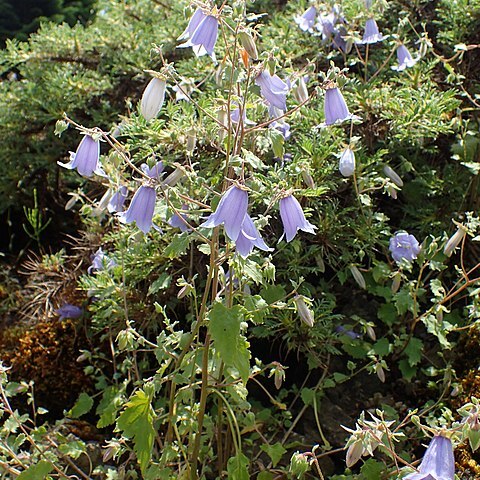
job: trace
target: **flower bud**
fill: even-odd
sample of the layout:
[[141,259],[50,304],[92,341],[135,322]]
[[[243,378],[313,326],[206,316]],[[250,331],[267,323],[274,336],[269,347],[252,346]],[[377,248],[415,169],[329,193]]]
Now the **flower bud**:
[[399,187],[401,187],[405,184],[401,178],[389,165],[385,166],[383,170],[385,174],[393,183]]
[[450,257],[455,249],[462,241],[466,234],[466,230],[462,225],[458,225],[458,228],[454,235],[450,237],[446,244],[444,248],[444,254],[449,257]]
[[217,117],[217,118],[220,124],[224,126],[225,128],[220,127],[218,133],[218,138],[220,143],[222,143],[226,136],[228,127],[228,118],[227,111],[223,108],[222,109],[218,110]]
[[356,266],[352,265],[350,268],[353,277],[357,283],[362,289],[366,289],[366,283],[364,278],[362,274]]
[[391,287],[392,293],[396,293],[399,289],[401,282],[401,276],[400,272],[397,272],[393,278],[392,284]]
[[349,177],[353,175],[355,171],[355,156],[353,150],[348,148],[342,152],[339,163],[339,170],[343,177]]
[[188,156],[192,155],[193,151],[195,150],[196,144],[196,134],[195,129],[191,128],[187,134],[186,143],[186,149]]
[[397,191],[392,185],[388,185],[387,188],[388,192],[392,199],[396,200],[397,198]]
[[310,470],[310,463],[306,455],[298,452],[296,452],[292,455],[290,463],[289,472],[296,478],[302,478],[306,472]]
[[351,444],[348,449],[346,455],[346,466],[349,468],[356,464],[360,459],[363,453],[364,448],[363,447],[362,442],[363,441],[359,440]]
[[292,90],[293,95],[297,102],[302,103],[307,101],[309,97],[309,96],[305,81],[304,81],[303,77],[300,77]]
[[375,331],[372,326],[368,325],[366,327],[366,332],[369,337],[372,341],[376,341],[376,335]]
[[174,186],[178,183],[178,182],[185,174],[185,172],[180,168],[176,168],[173,172],[168,175],[163,182],[163,185]]
[[156,117],[160,111],[163,105],[165,97],[166,83],[165,79],[157,78],[156,77],[151,79],[144,91],[142,96],[140,108],[142,116],[148,121]]
[[311,175],[308,171],[304,170],[302,170],[301,173],[303,179],[305,183],[309,188],[314,189],[315,187],[315,183],[312,176]]
[[258,59],[258,53],[254,38],[245,30],[243,30],[238,33],[238,37],[242,46],[245,50],[251,59],[256,60]]
[[377,363],[375,366],[375,371],[377,376],[382,383],[385,383],[385,379],[386,379],[384,370],[383,369],[380,363]]
[[309,327],[313,327],[314,323],[314,315],[312,311],[308,307],[305,301],[303,296],[299,295],[294,296],[294,301],[297,309],[297,313],[299,314],[301,320]]

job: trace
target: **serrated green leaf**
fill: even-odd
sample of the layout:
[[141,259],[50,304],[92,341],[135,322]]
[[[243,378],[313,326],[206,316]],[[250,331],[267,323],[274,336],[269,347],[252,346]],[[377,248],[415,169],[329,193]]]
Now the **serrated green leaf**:
[[93,400],[86,392],[82,392],[79,396],[76,402],[72,408],[67,415],[71,418],[76,419],[89,412],[93,405]]
[[233,457],[229,459],[227,464],[228,480],[249,480],[250,478],[248,471],[249,459],[241,452]]
[[34,465],[32,465],[26,470],[19,475],[18,474],[17,480],[42,480],[54,469],[53,464],[49,461],[44,460],[40,460],[39,462]]
[[387,356],[390,350],[390,342],[385,338],[381,338],[374,344],[373,349],[376,354],[380,356]]
[[187,250],[192,238],[188,233],[183,233],[177,235],[165,249],[164,254],[166,257],[171,259],[176,258],[184,254]]
[[141,468],[142,474],[145,472],[150,462],[155,433],[153,426],[154,412],[151,406],[151,398],[142,390],[138,390],[130,399],[117,421],[117,426],[127,438],[133,439],[134,445],[134,450]]
[[261,445],[261,450],[263,450],[269,456],[272,461],[273,468],[274,467],[275,467],[281,459],[286,452],[287,451],[282,445],[280,442],[278,442],[272,445]]
[[171,277],[168,273],[164,272],[156,279],[156,280],[152,282],[148,290],[148,294],[146,295],[152,295],[156,293],[160,290],[162,290],[166,289],[170,286],[171,282]]
[[222,303],[216,302],[209,314],[210,321],[209,328],[211,336],[214,342],[215,348],[226,365],[237,369],[244,383],[248,381],[250,370],[250,353],[248,349],[249,344],[246,340],[240,333],[240,326],[243,319],[243,311],[242,307],[238,305],[231,308],[226,308]]
[[369,459],[362,465],[361,470],[362,478],[366,480],[381,480],[383,471],[384,472],[385,468],[384,464],[373,459]]
[[275,303],[277,301],[282,299],[286,297],[286,292],[284,288],[280,285],[269,285],[261,289],[260,294],[265,300],[269,304]]
[[410,366],[414,366],[418,364],[421,359],[421,357],[424,345],[422,341],[418,338],[412,337],[405,348],[404,353],[407,357],[408,362]]
[[468,438],[472,451],[474,452],[479,448],[480,444],[480,431],[470,430],[469,430],[468,434]]
[[80,441],[71,441],[64,444],[59,445],[59,451],[64,454],[76,460],[80,455],[86,451],[86,446],[84,442]]
[[113,385],[108,387],[104,390],[102,399],[96,409],[96,414],[100,417],[97,423],[97,428],[103,428],[110,425],[114,423],[117,415],[117,413],[121,406],[122,402],[122,391],[118,387]]

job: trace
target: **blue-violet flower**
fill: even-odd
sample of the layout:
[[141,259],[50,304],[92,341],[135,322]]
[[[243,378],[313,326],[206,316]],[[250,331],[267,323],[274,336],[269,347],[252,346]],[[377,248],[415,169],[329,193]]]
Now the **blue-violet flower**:
[[311,6],[300,16],[295,17],[295,22],[297,23],[301,30],[306,31],[312,31],[312,28],[315,22],[315,19],[317,12],[316,8],[313,6]]
[[298,230],[302,230],[306,232],[314,234],[317,227],[307,221],[301,206],[297,199],[291,195],[281,198],[279,203],[280,213],[284,229],[284,234],[286,237],[286,241],[289,242],[295,237]]
[[455,464],[453,448],[451,440],[443,436],[434,436],[431,441],[425,453],[417,472],[408,475],[402,480],[454,480],[455,474]]
[[252,251],[254,246],[264,251],[272,251],[273,249],[269,248],[264,241],[261,236],[251,218],[248,214],[246,214],[242,224],[240,233],[236,241],[236,249],[238,253],[245,259]]
[[83,309],[77,306],[71,304],[65,303],[59,308],[55,310],[55,314],[56,313],[60,316],[60,320],[62,320],[66,318],[71,319],[76,319],[81,317],[83,313]]
[[420,245],[416,238],[412,235],[411,235],[406,232],[402,231],[396,233],[390,240],[389,245],[389,249],[391,253],[393,258],[396,262],[400,262],[402,259],[411,262],[416,259],[421,249]]
[[120,222],[129,224],[135,221],[139,229],[146,234],[149,232],[152,226],[152,222],[156,200],[156,195],[154,187],[143,185],[142,184],[136,192],[131,202],[127,211],[118,215]]
[[343,96],[338,87],[326,89],[324,105],[325,123],[327,126],[341,123],[348,120],[356,119],[357,117],[351,114],[350,113]]
[[384,40],[385,38],[379,31],[376,21],[372,18],[369,18],[366,22],[364,34],[362,40],[355,43],[360,44],[373,44]]
[[128,194],[128,190],[126,186],[121,186],[113,195],[110,200],[107,207],[109,212],[112,213],[120,212],[123,210],[123,206],[126,200]]
[[339,162],[339,170],[341,174],[345,177],[349,177],[353,175],[355,171],[355,155],[352,149],[346,148],[342,153]]
[[285,111],[286,109],[286,98],[288,91],[288,85],[284,82],[276,75],[271,75],[267,70],[263,70],[256,78],[255,83],[260,86],[261,94],[268,103],[273,106]]
[[214,16],[204,14],[200,8],[197,8],[186,29],[180,37],[179,40],[187,39],[186,42],[177,47],[180,48],[192,47],[194,52],[197,57],[208,54],[216,64],[216,60],[214,50],[218,35],[218,19]]
[[236,241],[241,231],[244,219],[247,211],[248,203],[248,192],[234,185],[233,185],[223,194],[215,212],[211,214],[201,226],[203,227],[212,228],[222,224],[224,224],[226,234],[231,241]]
[[85,177],[91,177],[94,173],[98,175],[105,176],[105,174],[99,164],[100,148],[100,144],[99,140],[94,140],[91,135],[86,134],[81,141],[75,153],[70,152],[70,159],[69,163],[64,163],[57,161],[58,165],[68,169],[77,169],[79,174]]
[[399,45],[396,52],[399,65],[397,66],[392,66],[391,69],[397,71],[402,71],[408,68],[412,67],[418,62],[419,58],[413,59],[408,49],[403,45]]

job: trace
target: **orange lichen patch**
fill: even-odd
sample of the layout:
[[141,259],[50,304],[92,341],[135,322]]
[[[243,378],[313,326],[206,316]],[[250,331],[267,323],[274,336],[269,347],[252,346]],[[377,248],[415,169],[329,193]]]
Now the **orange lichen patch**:
[[54,320],[39,322],[32,328],[12,327],[3,332],[0,338],[0,357],[3,363],[12,367],[9,374],[10,379],[16,381],[24,380],[29,381],[33,380],[36,404],[45,407],[52,413],[61,413],[72,406],[81,391],[88,391],[91,387],[90,379],[84,374],[81,366],[76,362],[79,352],[80,344],[84,339],[76,330],[74,323],[70,320],[60,321]]

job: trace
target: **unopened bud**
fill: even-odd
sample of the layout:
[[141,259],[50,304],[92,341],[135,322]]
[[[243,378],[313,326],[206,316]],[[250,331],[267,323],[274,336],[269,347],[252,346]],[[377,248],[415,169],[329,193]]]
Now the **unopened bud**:
[[356,464],[360,459],[364,450],[361,439],[351,444],[348,449],[346,455],[346,466],[349,468]]
[[309,188],[314,189],[315,187],[315,183],[312,176],[311,175],[308,171],[304,170],[302,170],[301,173],[303,179],[305,183]]
[[177,299],[181,299],[185,297],[192,291],[193,291],[193,287],[189,284],[186,284],[180,289],[177,295]]
[[397,194],[397,190],[391,185],[388,185],[387,188],[388,192],[392,199],[396,200],[398,196]]
[[219,142],[222,143],[225,138],[227,133],[228,127],[228,117],[227,112],[224,108],[220,108],[222,109],[218,110],[217,116],[218,122],[224,127],[220,127],[218,133]]
[[181,168],[177,168],[170,174],[169,174],[163,182],[163,185],[174,186],[178,183],[178,182],[185,174],[185,173]]
[[382,383],[386,383],[385,382],[386,376],[385,378],[385,373],[382,367],[378,362],[375,366],[375,371],[377,376]]
[[256,60],[258,59],[258,53],[255,42],[254,38],[247,31],[243,30],[238,33],[238,36],[241,44],[251,59]]
[[312,311],[308,307],[305,301],[303,296],[299,295],[294,296],[294,301],[299,315],[301,320],[309,327],[313,327],[314,323],[314,315]]
[[389,165],[385,166],[383,170],[385,174],[393,183],[399,187],[401,187],[404,185],[403,181],[399,175],[389,166],[387,166]]
[[366,332],[369,337],[372,341],[376,341],[376,334],[372,326],[368,325],[366,327]]
[[68,201],[65,206],[65,210],[67,211],[73,208],[73,207],[77,202],[80,198],[79,195],[75,194],[69,194],[72,195],[70,199]]
[[302,103],[306,102],[308,100],[309,96],[305,81],[304,81],[303,77],[300,77],[292,91],[293,95],[297,102]]
[[362,274],[356,266],[352,265],[350,268],[353,277],[357,283],[362,289],[366,289],[366,283],[364,278]]
[[400,272],[397,272],[393,278],[392,284],[391,287],[392,292],[395,293],[398,291],[401,283],[401,276]]
[[342,153],[339,162],[339,170],[343,177],[348,177],[352,176],[355,172],[355,155],[353,150],[347,147]]
[[191,155],[195,149],[196,145],[196,133],[194,128],[190,129],[187,135],[186,147],[187,155]]
[[156,117],[160,111],[163,105],[165,97],[166,83],[165,79],[157,78],[152,78],[143,93],[140,108],[142,116],[148,121]]
[[446,244],[444,248],[444,254],[449,257],[450,257],[455,249],[462,241],[466,234],[466,230],[463,226],[459,225],[458,224],[458,228],[454,235],[450,237]]
[[302,453],[296,452],[292,455],[290,463],[289,472],[296,478],[302,478],[310,469],[310,463],[307,456]]

